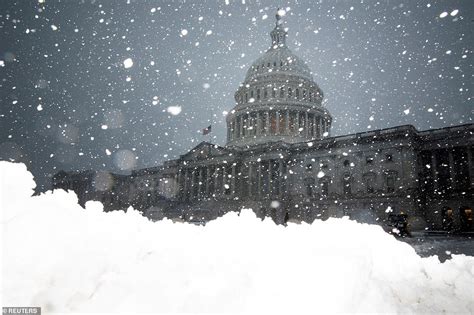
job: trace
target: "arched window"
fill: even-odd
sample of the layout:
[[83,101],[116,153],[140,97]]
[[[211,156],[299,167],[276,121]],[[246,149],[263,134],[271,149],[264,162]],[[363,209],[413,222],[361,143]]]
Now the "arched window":
[[246,93],[245,96],[245,101],[247,104],[248,100],[248,93]]
[[264,88],[264,95],[263,96],[265,100],[268,96],[268,93],[267,88]]
[[303,90],[302,96],[303,100],[306,100],[306,90]]
[[274,67],[276,67],[276,60],[273,64]]
[[252,89],[250,92],[250,98],[253,98],[254,96],[254,92]]
[[276,88],[272,88],[272,97],[275,98],[276,96]]
[[283,98],[284,96],[284,87],[281,87],[280,90],[280,98]]
[[284,66],[283,65],[283,61],[280,61],[280,67]]
[[297,87],[296,92],[296,99],[299,99],[300,94],[299,96],[300,92],[299,94],[299,90]]
[[292,88],[290,88],[292,87],[288,88],[288,98],[291,98],[292,96]]
[[257,89],[257,100],[260,100],[260,89]]

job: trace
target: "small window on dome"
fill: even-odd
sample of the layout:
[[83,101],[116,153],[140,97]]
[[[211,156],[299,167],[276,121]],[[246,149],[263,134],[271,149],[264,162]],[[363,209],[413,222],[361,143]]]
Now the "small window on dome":
[[276,60],[273,64],[274,67],[276,67]]

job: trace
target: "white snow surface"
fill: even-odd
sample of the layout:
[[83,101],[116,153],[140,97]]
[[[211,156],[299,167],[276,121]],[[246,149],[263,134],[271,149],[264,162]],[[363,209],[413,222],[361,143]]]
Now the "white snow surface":
[[75,193],[57,191],[31,197],[34,180],[24,165],[0,161],[2,224],[2,289],[3,306],[41,306],[44,312],[68,313],[165,312],[236,312],[297,314],[305,312],[318,313],[340,312],[413,313],[473,313],[474,257],[458,255],[442,264],[436,257],[422,258],[408,245],[393,238],[377,226],[361,224],[345,219],[316,220],[313,224],[290,224],[286,227],[276,225],[270,220],[261,221],[248,209],[240,214],[230,213],[203,226],[167,221],[151,222],[133,210],[104,213],[99,202],[88,202],[86,211],[79,207]]

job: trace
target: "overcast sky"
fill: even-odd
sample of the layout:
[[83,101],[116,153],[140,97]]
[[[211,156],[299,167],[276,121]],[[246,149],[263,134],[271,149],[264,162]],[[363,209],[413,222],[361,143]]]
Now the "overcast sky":
[[[270,47],[270,32],[275,25],[276,1],[137,1],[130,0],[112,1],[22,1],[1,0],[0,8],[0,158],[25,162],[34,173],[39,184],[48,186],[50,176],[60,170],[103,169],[116,171],[157,165],[183,154],[203,140],[225,145],[225,115],[234,105],[233,96],[251,63]],[[279,5],[287,11],[284,18],[288,31],[288,46],[307,63],[325,96],[325,105],[334,117],[332,136],[408,124],[422,130],[472,122],[474,1],[407,1],[284,1]],[[204,137],[198,132],[212,123],[211,136]],[[175,116],[168,111],[179,107],[181,111]],[[122,163],[132,158],[136,163]]]

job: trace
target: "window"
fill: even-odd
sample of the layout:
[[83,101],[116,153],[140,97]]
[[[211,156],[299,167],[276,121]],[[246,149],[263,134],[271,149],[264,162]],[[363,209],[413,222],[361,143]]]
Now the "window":
[[274,67],[276,67],[276,60],[273,64]]
[[279,111],[279,132],[280,134],[284,134],[285,133],[286,125],[286,113],[283,111]]
[[397,172],[393,171],[389,171],[386,175],[386,188],[388,193],[394,192],[395,190],[395,185],[397,177]]
[[248,100],[248,95],[246,92],[245,97],[245,101],[247,104]]
[[291,98],[292,96],[292,88],[288,88],[288,98]]
[[386,162],[391,162],[393,161],[393,157],[392,154],[386,154],[385,157]]
[[376,177],[375,173],[367,173],[363,175],[363,178],[366,189],[366,192],[370,194],[373,193],[374,193],[374,185]]
[[303,95],[302,96],[303,100],[306,100],[306,90],[303,90]]
[[254,96],[254,91],[252,91],[254,90],[250,91],[250,98],[253,98]]
[[260,94],[260,89],[257,89],[257,100],[260,100],[260,96],[261,92]]
[[276,117],[276,113],[275,111],[271,111],[270,114],[270,134],[276,134]]
[[306,194],[308,197],[312,197],[313,195],[314,182],[314,178],[309,177],[304,179]]
[[321,195],[324,196],[328,196],[329,184],[330,183],[326,180],[324,180],[320,182]]
[[281,87],[280,90],[280,98],[283,98],[284,96],[284,87]]
[[343,163],[344,167],[346,167],[350,166],[350,161],[346,159],[346,161],[345,159]]
[[299,93],[300,95],[299,90],[297,87],[296,92],[296,98],[299,99]]
[[351,194],[351,178],[350,174],[345,174],[343,177],[343,193],[347,195],[350,194]]
[[265,100],[268,96],[268,93],[267,88],[264,88],[264,95],[263,96]]
[[274,88],[272,88],[272,97],[275,98],[276,96],[276,89]]
[[369,156],[367,157],[366,158],[366,164],[368,165],[373,164],[374,159],[373,156]]
[[267,113],[265,112],[260,112],[261,128],[260,130],[261,134],[265,134],[266,132],[267,117]]

